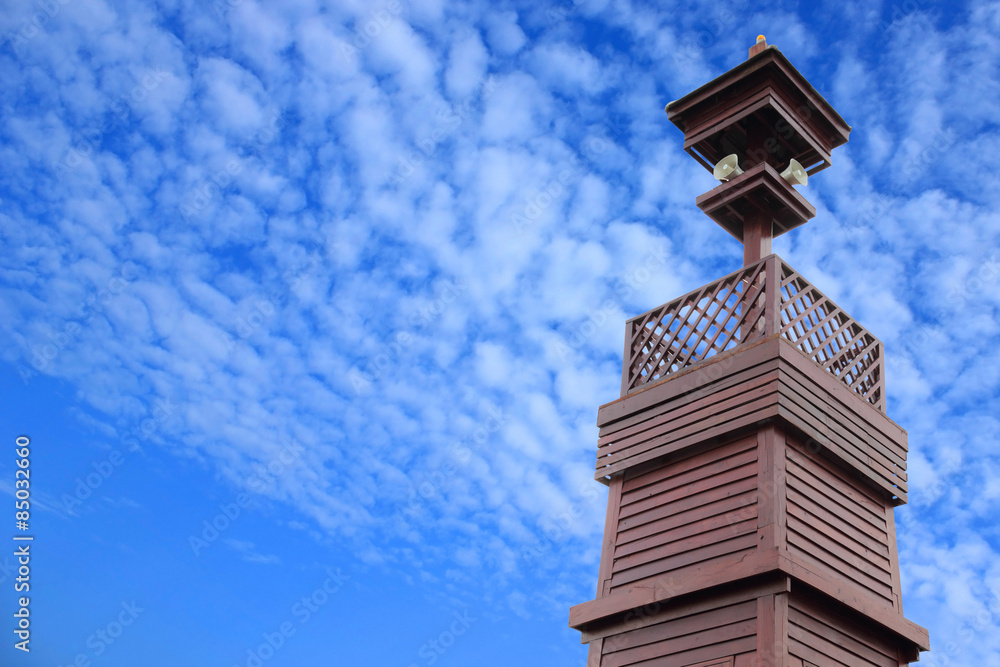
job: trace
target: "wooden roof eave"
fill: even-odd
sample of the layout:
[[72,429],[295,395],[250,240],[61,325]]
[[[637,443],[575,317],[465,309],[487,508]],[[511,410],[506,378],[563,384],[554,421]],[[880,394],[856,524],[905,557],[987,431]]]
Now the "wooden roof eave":
[[734,82],[773,63],[805,96],[822,115],[835,133],[838,140],[834,142],[833,148],[842,145],[848,141],[851,127],[774,45],[770,45],[759,54],[750,58],[692,92],[666,105],[665,109],[669,120],[677,125],[677,117],[721,91]]

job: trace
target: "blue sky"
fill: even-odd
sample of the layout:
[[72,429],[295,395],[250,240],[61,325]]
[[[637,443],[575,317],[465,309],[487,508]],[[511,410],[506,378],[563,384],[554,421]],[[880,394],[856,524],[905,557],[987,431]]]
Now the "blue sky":
[[[936,663],[1000,666],[1000,461],[998,435],[1000,187],[992,162],[1000,146],[1000,3],[706,1],[676,5],[629,2],[317,2],[48,0],[4,5],[0,13],[0,392],[1,491],[14,496],[14,437],[32,440],[32,654],[20,654],[5,629],[0,664],[27,665],[581,665],[586,652],[567,625],[568,607],[593,597],[607,492],[592,479],[597,406],[618,397],[624,320],[738,268],[742,248],[693,205],[716,181],[686,154],[662,107],[742,61],[758,33],[766,34],[854,128],[849,142],[803,192],[819,211],[811,223],[775,241],[775,251],[886,343],[888,414],[909,431],[912,503],[896,511],[907,617],[930,628]],[[0,556],[0,609],[14,611],[12,556]]]

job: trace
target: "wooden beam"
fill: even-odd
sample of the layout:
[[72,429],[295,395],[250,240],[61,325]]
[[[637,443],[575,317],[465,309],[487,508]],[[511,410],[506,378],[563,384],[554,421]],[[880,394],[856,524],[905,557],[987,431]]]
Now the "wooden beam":
[[614,560],[614,555],[618,526],[624,476],[620,473],[612,476],[609,487],[608,504],[606,514],[606,518],[596,597],[603,597],[610,592],[610,583]]

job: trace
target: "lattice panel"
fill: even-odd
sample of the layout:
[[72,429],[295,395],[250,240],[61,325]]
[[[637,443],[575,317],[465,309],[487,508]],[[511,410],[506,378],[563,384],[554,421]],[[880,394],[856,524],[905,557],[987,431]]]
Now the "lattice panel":
[[627,324],[626,370],[623,393],[649,383],[764,334],[762,321],[765,303],[765,264],[767,259],[743,269],[630,320]]
[[780,262],[781,322],[780,333],[821,366],[840,379],[850,388],[875,407],[884,411],[884,401],[881,342],[784,262]]

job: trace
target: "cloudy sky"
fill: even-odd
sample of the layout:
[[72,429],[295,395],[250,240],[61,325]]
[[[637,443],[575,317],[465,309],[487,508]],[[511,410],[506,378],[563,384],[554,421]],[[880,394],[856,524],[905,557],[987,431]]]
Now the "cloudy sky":
[[[993,163],[1000,144],[1000,4],[856,1],[719,3],[354,1],[29,0],[0,8],[0,392],[1,489],[14,496],[14,438],[31,439],[32,654],[20,654],[6,631],[0,661],[13,665],[581,665],[586,651],[567,624],[568,606],[593,598],[607,491],[593,480],[597,406],[618,397],[624,320],[738,268],[742,248],[693,205],[716,181],[681,150],[682,136],[666,119],[663,106],[743,61],[758,32],[767,35],[855,129],[804,193],[819,211],[814,221],[776,241],[775,251],[884,341],[888,355],[887,413],[909,431],[912,502],[896,511],[907,616],[930,629],[936,664],[1000,665],[1000,460],[998,412],[1000,185]],[[0,603],[5,614],[15,611],[13,556],[0,554]]]

